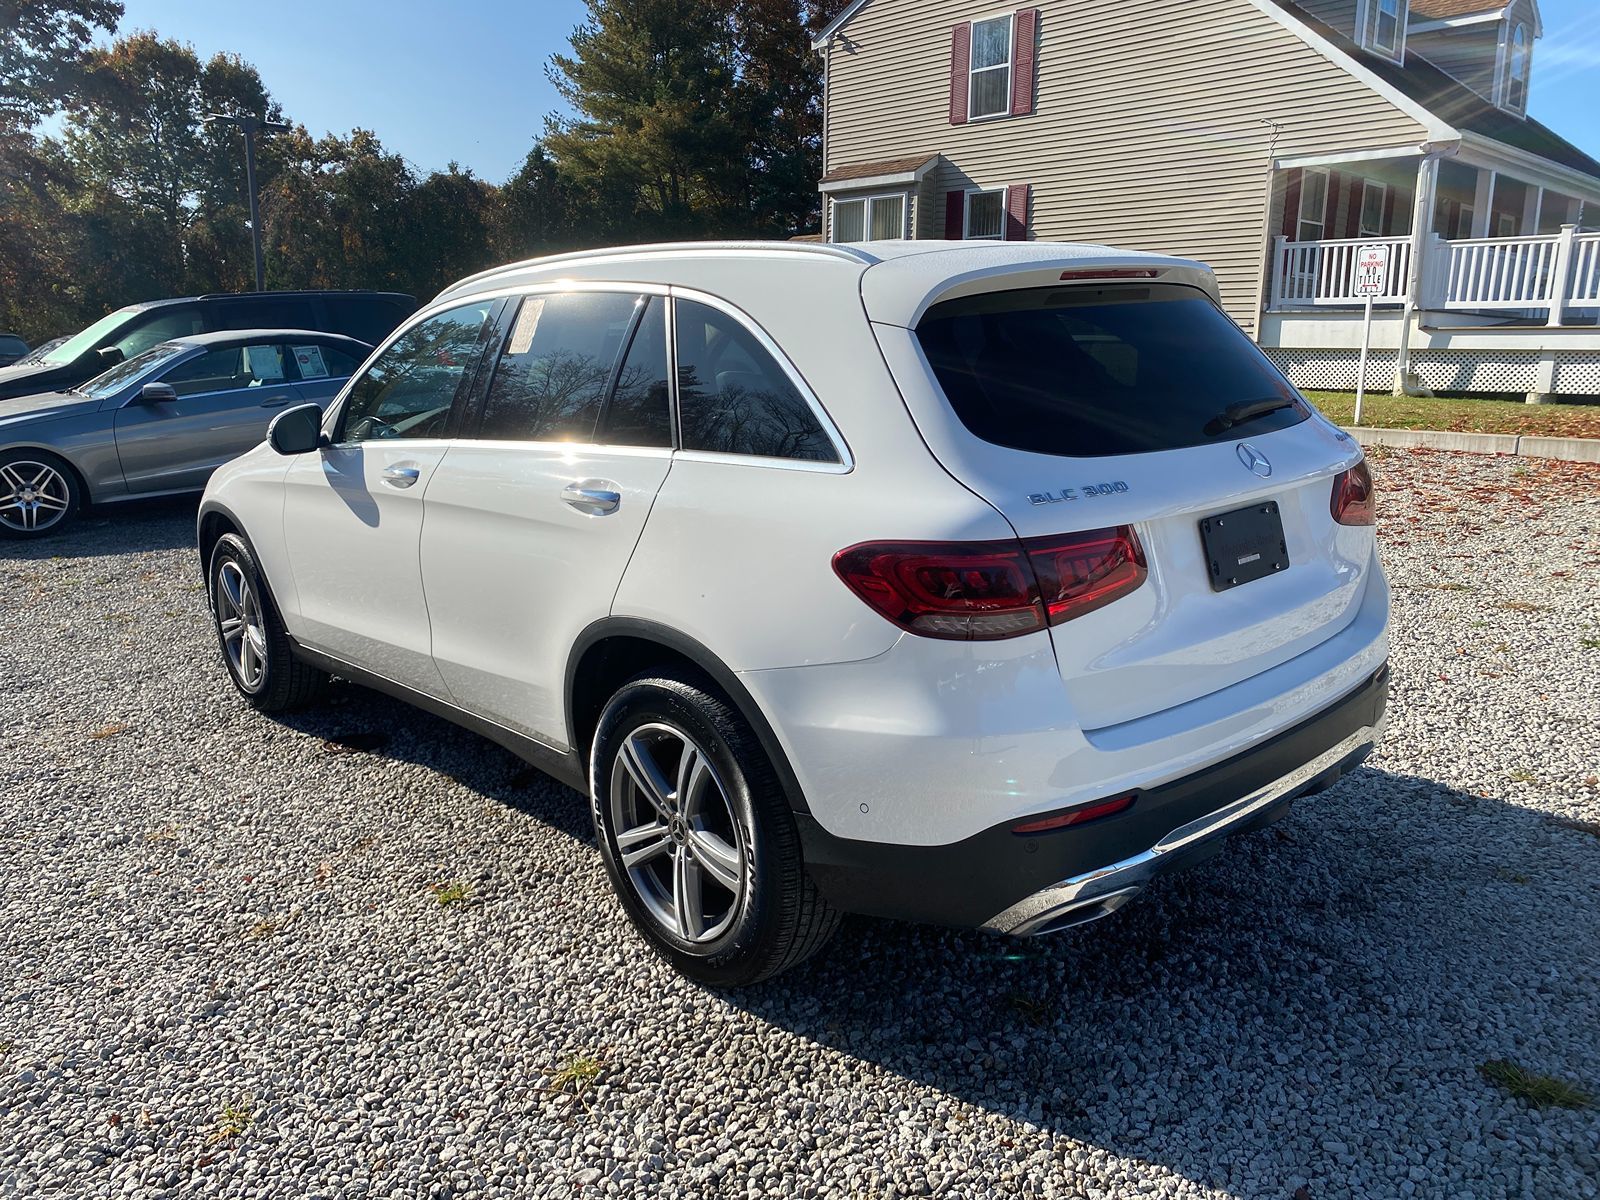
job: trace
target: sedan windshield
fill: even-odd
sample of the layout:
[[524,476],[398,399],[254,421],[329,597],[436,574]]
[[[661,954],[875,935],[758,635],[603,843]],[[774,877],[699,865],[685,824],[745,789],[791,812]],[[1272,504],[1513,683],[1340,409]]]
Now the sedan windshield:
[[147,374],[151,374],[177,357],[187,352],[191,348],[182,344],[169,342],[155,346],[113,367],[80,386],[77,391],[93,399],[102,400],[121,390]]
[[109,314],[85,329],[68,338],[42,358],[43,362],[52,365],[65,365],[73,362],[84,353],[104,343],[112,332],[124,324],[137,309],[130,307]]

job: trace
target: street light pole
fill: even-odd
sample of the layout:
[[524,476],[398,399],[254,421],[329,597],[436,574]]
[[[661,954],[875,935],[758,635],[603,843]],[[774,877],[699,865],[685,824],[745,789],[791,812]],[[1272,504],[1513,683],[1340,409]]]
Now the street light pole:
[[258,196],[255,177],[255,136],[257,132],[272,133],[286,131],[291,127],[286,123],[269,121],[250,114],[232,115],[211,113],[205,116],[204,123],[219,122],[236,125],[243,131],[245,143],[246,180],[253,248],[255,291],[264,291],[264,259],[260,225]]

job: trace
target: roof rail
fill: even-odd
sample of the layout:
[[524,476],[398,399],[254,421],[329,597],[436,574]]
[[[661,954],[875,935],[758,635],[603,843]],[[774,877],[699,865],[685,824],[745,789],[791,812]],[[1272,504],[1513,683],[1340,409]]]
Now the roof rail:
[[469,285],[524,269],[616,257],[642,257],[666,253],[702,253],[708,251],[745,251],[780,252],[827,257],[863,265],[871,265],[879,261],[875,256],[852,247],[830,243],[811,243],[783,241],[751,240],[747,241],[700,241],[646,244],[606,247],[534,257],[492,268],[460,279],[441,289],[438,296],[443,296]]

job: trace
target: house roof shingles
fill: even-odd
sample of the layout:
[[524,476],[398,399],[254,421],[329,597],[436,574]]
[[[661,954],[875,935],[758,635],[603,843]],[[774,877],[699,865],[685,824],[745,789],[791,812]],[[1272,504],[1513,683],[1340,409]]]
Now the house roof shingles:
[[[1351,38],[1307,13],[1291,0],[1273,0],[1313,30],[1390,85],[1457,130],[1471,132],[1577,171],[1600,179],[1600,162],[1538,121],[1503,110],[1410,49],[1403,65],[1364,49]],[[1467,3],[1467,0],[1432,0],[1438,5]],[[1420,9],[1419,0],[1413,0],[1413,9]]]
[[823,176],[820,182],[824,184],[916,172],[935,158],[937,154],[919,154],[895,159],[857,164],[836,168]]
[[1411,0],[1411,11],[1430,19],[1443,19],[1474,14],[1501,11],[1505,6],[1505,0],[1433,0]]

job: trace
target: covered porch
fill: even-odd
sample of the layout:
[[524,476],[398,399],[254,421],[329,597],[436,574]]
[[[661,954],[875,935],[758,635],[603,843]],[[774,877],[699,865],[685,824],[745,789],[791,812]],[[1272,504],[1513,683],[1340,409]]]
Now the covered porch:
[[1358,248],[1377,243],[1390,248],[1390,287],[1374,300],[1378,307],[1412,312],[1423,326],[1484,328],[1503,326],[1594,327],[1600,323],[1600,180],[1538,163],[1509,163],[1454,147],[1444,152],[1382,152],[1302,165],[1281,164],[1274,177],[1272,248],[1264,297],[1267,314],[1294,314],[1361,307],[1353,285]]

